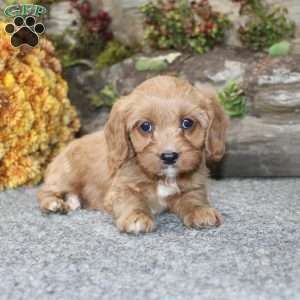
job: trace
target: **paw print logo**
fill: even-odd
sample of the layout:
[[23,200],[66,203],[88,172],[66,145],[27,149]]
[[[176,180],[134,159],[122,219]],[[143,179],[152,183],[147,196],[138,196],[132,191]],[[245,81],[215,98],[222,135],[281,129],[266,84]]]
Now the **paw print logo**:
[[26,44],[32,47],[34,47],[38,44],[39,40],[39,34],[43,33],[45,29],[43,24],[41,23],[36,23],[35,17],[31,16],[27,16],[24,21],[24,18],[20,16],[16,16],[18,17],[15,17],[13,23],[10,23],[6,25],[5,30],[7,33],[11,34],[11,43],[14,47],[18,47],[23,44]]

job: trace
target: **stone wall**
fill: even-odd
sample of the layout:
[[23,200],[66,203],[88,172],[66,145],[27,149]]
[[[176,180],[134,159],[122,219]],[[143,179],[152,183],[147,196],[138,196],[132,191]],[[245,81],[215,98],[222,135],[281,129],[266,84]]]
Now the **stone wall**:
[[[137,71],[136,64],[142,54],[135,56],[102,71],[84,70],[80,66],[66,70],[66,76],[70,85],[70,97],[80,110],[84,133],[92,132],[102,126],[107,118],[109,110],[93,110],[88,107],[91,97],[98,94],[101,89],[108,84],[113,86],[120,96],[129,93],[140,83],[146,79],[159,74],[167,74],[186,79],[197,87],[203,84],[210,84],[220,90],[231,79],[239,81],[245,92],[247,100],[247,114],[244,118],[232,119],[227,138],[227,153],[222,163],[217,166],[215,173],[222,176],[300,176],[300,55],[292,55],[286,58],[270,58],[267,54],[255,53],[239,48],[217,48],[201,56],[182,54],[160,72],[148,71]],[[153,51],[150,56],[159,57],[165,57],[166,53]]]
[[[112,17],[112,28],[116,37],[124,43],[129,45],[142,44],[143,40],[143,33],[142,16],[138,8],[150,0],[90,0],[95,8],[102,7],[109,12]],[[51,5],[50,18],[45,21],[46,28],[48,33],[60,33],[72,24],[74,19],[78,19],[76,12],[71,12],[69,1],[59,1],[58,3]],[[237,34],[237,30],[241,24],[245,21],[245,18],[241,18],[239,14],[239,3],[234,3],[230,0],[210,0],[210,2],[215,9],[228,15],[228,16],[234,25],[232,30],[227,35],[226,44],[233,46],[240,46],[240,42]],[[295,21],[298,26],[296,38],[293,42],[294,46],[294,53],[300,53],[300,0],[287,0],[283,1],[279,0],[266,0],[268,3],[278,5],[283,5],[288,8],[290,18]],[[4,0],[0,0],[0,7],[4,8]]]
[[[102,2],[103,7],[109,11],[113,19],[113,27],[117,37],[127,44],[135,43],[141,43],[143,38],[142,21],[142,17],[138,8],[143,4],[147,2],[147,0],[98,0]],[[210,0],[210,2],[215,9],[228,15],[234,25],[234,26],[227,38],[227,44],[234,46],[241,46],[237,35],[237,29],[244,20],[239,15],[239,3],[234,3],[230,0]],[[297,39],[294,41],[296,52],[300,53],[300,0],[287,0],[283,1],[277,0],[267,0],[268,3],[273,4],[278,4],[283,5],[288,8],[290,18],[296,22],[298,26],[297,35]]]

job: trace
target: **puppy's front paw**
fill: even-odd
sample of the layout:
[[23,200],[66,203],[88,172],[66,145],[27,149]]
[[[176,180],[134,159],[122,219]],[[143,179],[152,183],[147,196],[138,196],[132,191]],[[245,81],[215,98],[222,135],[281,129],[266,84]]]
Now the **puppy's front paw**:
[[67,203],[62,199],[54,197],[50,197],[52,198],[47,199],[41,203],[41,209],[43,212],[50,213],[57,213],[66,214],[70,211],[70,207],[68,203]]
[[184,216],[183,221],[184,224],[189,227],[197,228],[201,228],[211,226],[218,226],[222,224],[223,223],[223,219],[221,214],[215,208],[207,207],[196,207],[190,211]]
[[133,233],[135,234],[152,232],[155,228],[155,223],[153,219],[150,215],[145,212],[136,210],[131,213],[125,218],[121,218],[116,222],[117,226],[121,232]]

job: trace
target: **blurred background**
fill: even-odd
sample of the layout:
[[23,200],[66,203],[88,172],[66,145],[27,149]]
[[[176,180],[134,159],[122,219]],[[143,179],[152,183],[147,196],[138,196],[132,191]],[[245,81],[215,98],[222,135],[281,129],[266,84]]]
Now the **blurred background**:
[[[197,1],[175,0],[148,1],[144,0],[80,0],[62,1],[48,0],[16,2],[12,0],[0,1],[1,12],[0,29],[0,189],[38,183],[42,179],[44,170],[51,158],[74,137],[100,129],[107,119],[111,106],[118,97],[129,93],[142,81],[158,74],[168,74],[187,79],[194,85],[211,84],[217,89],[220,102],[231,119],[227,142],[227,153],[223,161],[212,169],[214,176],[233,177],[300,176],[300,4],[298,0],[201,0]],[[44,24],[45,32],[41,35],[38,46],[33,48],[26,45],[16,48],[10,44],[13,33],[8,34],[5,30],[6,23],[13,23],[13,18],[3,16],[3,10],[10,4],[42,4],[48,11],[36,21]]]

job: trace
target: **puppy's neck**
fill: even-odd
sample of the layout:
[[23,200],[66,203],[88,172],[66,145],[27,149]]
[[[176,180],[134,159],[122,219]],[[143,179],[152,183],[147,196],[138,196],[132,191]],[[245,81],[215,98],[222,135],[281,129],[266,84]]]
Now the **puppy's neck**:
[[176,178],[177,172],[176,168],[172,167],[173,166],[168,166],[167,168],[163,170],[164,177],[163,178],[159,180],[158,184],[157,191],[159,197],[163,198],[176,194],[180,193],[180,190],[177,184]]

